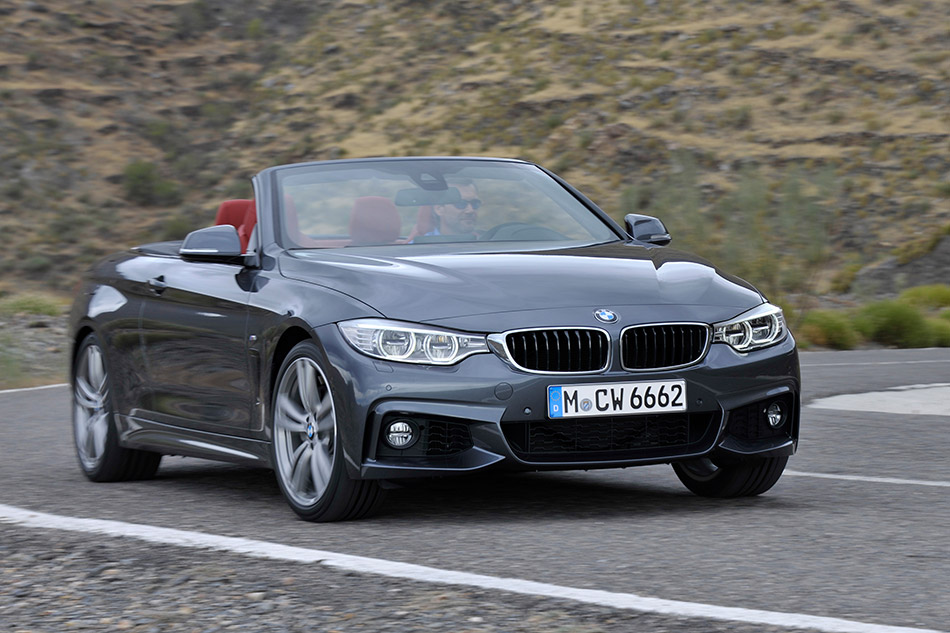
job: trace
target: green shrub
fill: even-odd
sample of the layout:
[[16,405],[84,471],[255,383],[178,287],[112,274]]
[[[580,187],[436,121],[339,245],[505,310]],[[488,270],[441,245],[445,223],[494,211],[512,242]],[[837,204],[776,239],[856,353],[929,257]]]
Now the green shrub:
[[895,248],[894,253],[898,261],[902,265],[928,254],[935,250],[945,236],[950,235],[950,223],[934,232],[929,236],[919,239],[907,242]]
[[3,334],[0,338],[0,388],[7,388],[19,385],[23,377],[23,373],[21,364],[18,358],[12,353],[13,343],[11,337]]
[[872,303],[861,309],[855,321],[856,328],[868,339],[886,345],[901,347],[926,347],[932,344],[932,332],[927,321],[918,309],[911,305],[897,301],[890,300]]
[[563,124],[564,120],[562,115],[558,113],[550,113],[544,120],[544,125],[548,130],[552,130],[558,128]]
[[843,294],[848,292],[862,267],[861,263],[856,262],[847,265],[835,273],[831,281],[831,291],[838,294]]
[[180,39],[189,39],[197,37],[202,33],[213,28],[215,24],[214,12],[211,6],[204,0],[194,0],[189,3],[178,5],[175,12],[177,17],[176,34]]
[[840,124],[845,120],[846,116],[844,112],[840,110],[834,110],[829,112],[826,116],[827,120],[831,124]]
[[906,290],[899,295],[898,300],[905,302],[920,308],[929,308],[933,309],[946,307],[950,307],[950,285],[940,284],[933,284],[931,285],[919,286]]
[[257,40],[261,40],[265,36],[263,21],[259,18],[254,18],[248,22],[245,28],[245,35],[248,39]]
[[750,106],[744,104],[744,106],[733,108],[726,111],[724,115],[724,124],[728,127],[741,130],[751,127],[753,120],[753,114]]
[[61,300],[47,296],[35,294],[23,294],[3,298],[0,302],[0,316],[6,316],[17,314],[56,316],[63,314],[64,306]]
[[137,160],[128,164],[124,171],[123,183],[126,197],[130,201],[147,206],[152,205],[167,206],[181,202],[181,194],[176,184],[162,178],[156,165],[146,161]]
[[206,123],[212,127],[217,128],[223,128],[229,126],[234,118],[236,110],[234,104],[223,102],[209,102],[204,104],[200,108],[200,112],[201,116]]
[[848,316],[843,312],[831,310],[812,310],[805,316],[798,330],[798,334],[813,344],[842,350],[852,349],[860,343],[860,336]]
[[12,200],[22,200],[29,187],[25,181],[21,179],[17,179],[16,181],[10,180],[0,189],[0,191],[5,199]]
[[170,152],[176,152],[181,145],[187,141],[184,137],[183,133],[175,128],[172,124],[166,121],[157,119],[146,122],[143,131],[143,136],[155,145],[165,151]]
[[197,228],[195,220],[194,214],[180,213],[169,218],[164,221],[158,238],[163,241],[181,240],[189,233]]
[[934,318],[926,320],[931,330],[932,345],[939,347],[950,347],[950,321],[944,319]]
[[50,270],[53,266],[53,262],[50,258],[43,255],[34,255],[23,261],[20,265],[21,269],[29,273],[42,273]]
[[248,199],[253,197],[254,193],[250,181],[242,178],[233,180],[225,186],[223,193],[223,199]]

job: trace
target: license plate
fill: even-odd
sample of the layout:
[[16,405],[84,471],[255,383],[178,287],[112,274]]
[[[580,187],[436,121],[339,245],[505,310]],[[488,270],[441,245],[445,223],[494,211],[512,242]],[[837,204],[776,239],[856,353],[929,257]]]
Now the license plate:
[[686,385],[684,380],[673,380],[669,381],[651,381],[593,384],[548,386],[548,418],[555,418],[631,415],[686,411]]

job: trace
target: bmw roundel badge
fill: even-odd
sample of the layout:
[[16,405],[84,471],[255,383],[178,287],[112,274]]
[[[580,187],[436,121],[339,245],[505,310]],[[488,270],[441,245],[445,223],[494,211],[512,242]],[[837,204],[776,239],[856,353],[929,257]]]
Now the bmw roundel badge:
[[602,308],[594,311],[594,315],[597,320],[604,323],[613,323],[619,320],[619,315],[611,310]]

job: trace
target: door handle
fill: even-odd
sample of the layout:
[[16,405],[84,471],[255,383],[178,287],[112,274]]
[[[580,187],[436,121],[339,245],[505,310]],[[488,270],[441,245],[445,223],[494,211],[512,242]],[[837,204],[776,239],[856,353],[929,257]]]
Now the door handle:
[[166,290],[167,286],[164,280],[164,275],[157,276],[159,277],[149,279],[147,283],[151,291],[156,294],[160,295]]

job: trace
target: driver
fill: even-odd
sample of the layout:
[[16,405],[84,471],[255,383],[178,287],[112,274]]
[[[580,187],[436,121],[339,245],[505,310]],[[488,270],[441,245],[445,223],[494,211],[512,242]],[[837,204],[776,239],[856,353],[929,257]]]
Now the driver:
[[425,235],[474,235],[479,209],[481,205],[474,182],[468,179],[450,181],[450,185],[458,190],[461,198],[460,202],[442,205],[433,205],[436,222],[436,227]]

